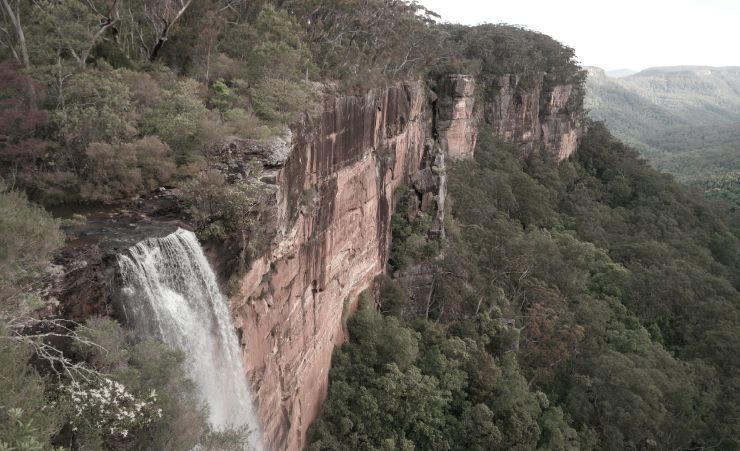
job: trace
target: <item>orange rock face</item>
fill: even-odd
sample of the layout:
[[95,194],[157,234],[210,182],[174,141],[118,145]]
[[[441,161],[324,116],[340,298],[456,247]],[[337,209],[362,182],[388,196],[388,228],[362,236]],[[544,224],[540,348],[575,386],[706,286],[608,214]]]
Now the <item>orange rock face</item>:
[[[445,157],[460,158],[471,157],[476,140],[475,80],[468,76],[449,76],[437,98],[421,83],[405,83],[373,91],[363,97],[333,97],[326,99],[321,118],[294,128],[288,156],[272,166],[277,186],[275,213],[276,235],[267,254],[254,262],[229,303],[240,333],[244,359],[253,390],[254,401],[262,423],[262,435],[267,449],[295,451],[305,446],[308,426],[318,415],[327,393],[332,350],[344,340],[343,320],[355,309],[358,297],[386,267],[395,190],[401,183],[412,184],[423,197],[421,208],[434,197],[443,215],[446,180],[443,169]],[[520,88],[517,77],[502,77],[499,96],[485,107],[484,115],[497,133],[530,151],[538,142],[563,159],[574,151],[580,125],[566,110],[573,91],[567,87],[555,87],[541,112],[542,78],[531,91]],[[438,233],[443,234],[440,215]]]
[[580,103],[576,97],[578,93],[574,85],[557,85],[546,91],[543,85],[544,74],[539,74],[525,82],[519,75],[507,75],[497,78],[496,83],[498,93],[493,100],[485,105],[484,112],[485,118],[496,134],[520,147],[524,153],[528,153],[540,146],[560,160],[566,159],[575,152],[581,132],[580,113]]
[[575,111],[577,102],[572,101],[577,94],[573,85],[557,85],[547,95],[547,110],[546,115],[541,121],[542,137],[546,150],[557,156],[560,161],[566,159],[575,153],[582,129],[579,114]]
[[372,91],[366,97],[345,97],[329,99],[318,122],[294,132],[292,153],[278,174],[280,230],[272,251],[254,264],[241,282],[240,291],[230,299],[237,326],[242,332],[243,353],[262,425],[265,444],[271,450],[296,450],[304,446],[308,426],[317,416],[327,392],[328,374],[333,347],[344,339],[342,320],[354,309],[359,293],[369,287],[374,277],[384,271],[390,237],[389,227],[395,189],[420,168],[431,123],[426,90],[421,84],[399,84],[388,89]]
[[436,127],[440,146],[444,154],[452,158],[468,157],[475,147],[477,136],[477,120],[475,116],[475,79],[467,75],[451,75],[445,81],[442,94],[437,103],[437,114]]

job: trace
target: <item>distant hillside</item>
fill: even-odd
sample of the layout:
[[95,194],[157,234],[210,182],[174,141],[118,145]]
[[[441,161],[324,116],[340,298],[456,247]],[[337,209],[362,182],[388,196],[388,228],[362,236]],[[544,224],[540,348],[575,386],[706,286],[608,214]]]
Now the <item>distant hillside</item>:
[[617,78],[629,76],[634,74],[638,72],[638,71],[633,70],[629,69],[618,69],[614,70],[606,71],[607,76]]
[[717,186],[728,186],[728,179],[734,179],[740,171],[740,67],[675,66],[651,68],[630,76],[619,78],[610,77],[601,68],[588,68],[586,105],[592,118],[605,121],[615,135],[640,150],[658,169],[672,173],[681,181],[701,183],[716,197],[729,197],[717,194]]

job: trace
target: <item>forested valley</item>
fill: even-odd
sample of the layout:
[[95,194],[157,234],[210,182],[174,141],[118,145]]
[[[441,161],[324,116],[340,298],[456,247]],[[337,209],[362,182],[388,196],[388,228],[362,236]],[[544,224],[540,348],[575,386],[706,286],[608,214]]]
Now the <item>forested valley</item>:
[[734,67],[677,66],[652,68],[623,78],[608,77],[600,68],[589,68],[590,74],[587,85],[586,107],[591,117],[605,122],[616,136],[635,147],[659,170],[673,174],[679,180],[704,192],[707,197],[735,215],[738,210],[740,187],[737,156],[739,152],[740,132],[740,97],[737,90],[740,85],[740,68]]

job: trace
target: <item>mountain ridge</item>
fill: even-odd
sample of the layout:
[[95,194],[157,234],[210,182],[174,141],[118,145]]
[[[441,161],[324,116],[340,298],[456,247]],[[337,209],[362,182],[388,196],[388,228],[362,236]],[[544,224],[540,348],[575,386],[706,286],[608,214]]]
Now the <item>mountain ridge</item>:
[[686,66],[652,67],[630,76],[621,78],[608,77],[601,68],[585,67],[589,74],[586,85],[587,94],[585,104],[592,119],[605,121],[616,136],[638,149],[657,169],[667,171],[686,182],[702,181],[739,168],[736,157],[739,147],[731,137],[740,135],[740,68],[734,67]]

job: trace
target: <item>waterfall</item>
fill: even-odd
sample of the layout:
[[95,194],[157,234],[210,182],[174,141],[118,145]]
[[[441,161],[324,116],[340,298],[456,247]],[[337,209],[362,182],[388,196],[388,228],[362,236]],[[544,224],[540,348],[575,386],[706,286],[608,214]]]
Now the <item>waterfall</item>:
[[249,443],[254,450],[261,450],[258,426],[254,413],[239,345],[225,297],[219,289],[216,278],[194,234],[181,228],[162,238],[151,238],[137,244],[117,258],[122,279],[121,304],[126,319],[142,334],[155,337],[185,353],[188,373],[198,387],[201,397],[209,406],[209,421],[214,428],[229,426],[247,426],[251,431]]

